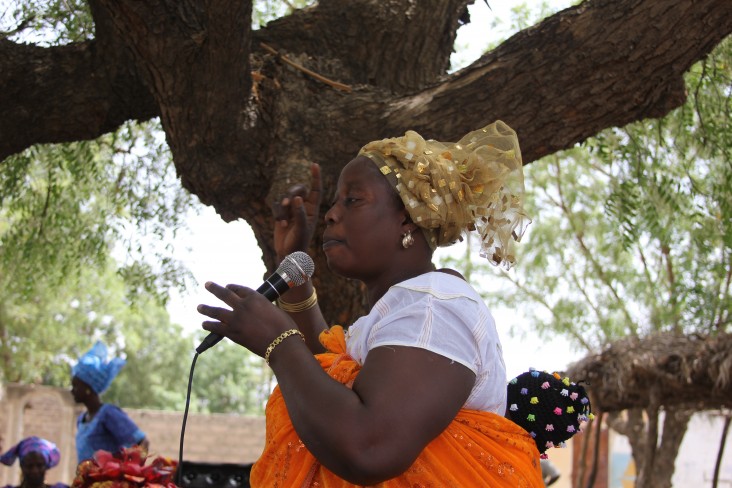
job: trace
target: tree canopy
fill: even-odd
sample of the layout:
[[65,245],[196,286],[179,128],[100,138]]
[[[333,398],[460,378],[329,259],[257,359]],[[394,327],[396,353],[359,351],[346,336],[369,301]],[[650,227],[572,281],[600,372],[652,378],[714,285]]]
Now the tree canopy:
[[[404,0],[390,2],[326,0],[273,21],[253,31],[251,1],[200,2],[155,0],[147,2],[93,0],[86,3],[51,2],[49,8],[68,9],[67,25],[83,24],[82,34],[47,45],[19,42],[4,34],[0,39],[0,134],[0,159],[39,143],[95,139],[129,121],[159,117],[183,187],[217,210],[224,220],[243,218],[253,227],[268,267],[274,268],[269,203],[287,182],[300,179],[303,159],[322,164],[326,192],[331,190],[338,172],[364,142],[414,129],[429,137],[450,140],[499,118],[518,130],[526,163],[573,145],[606,128],[661,115],[682,104],[687,94],[682,75],[732,31],[732,7],[727,0],[587,0],[518,33],[460,71],[447,75],[457,28],[467,20],[467,0],[413,2]],[[316,283],[323,292],[325,310],[333,322],[347,322],[362,310],[355,286],[328,274],[316,242],[313,251],[319,271]]]

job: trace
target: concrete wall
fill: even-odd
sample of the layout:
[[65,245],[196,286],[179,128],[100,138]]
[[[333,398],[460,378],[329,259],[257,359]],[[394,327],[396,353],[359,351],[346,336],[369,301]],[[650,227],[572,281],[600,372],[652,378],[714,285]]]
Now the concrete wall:
[[[45,438],[57,444],[61,453],[61,463],[47,472],[46,483],[62,482],[70,484],[73,479],[76,465],[75,436],[75,419],[84,407],[75,404],[68,390],[64,389],[11,383],[0,389],[0,431],[3,452],[25,437],[33,435]],[[255,462],[264,447],[264,417],[215,414],[208,415],[189,414],[185,431],[184,460],[207,463],[230,463],[241,464]],[[161,455],[178,459],[183,412],[125,409],[127,413],[149,437],[151,454]],[[20,481],[20,471],[17,461],[11,468],[0,464],[0,487],[8,484],[17,485]]]

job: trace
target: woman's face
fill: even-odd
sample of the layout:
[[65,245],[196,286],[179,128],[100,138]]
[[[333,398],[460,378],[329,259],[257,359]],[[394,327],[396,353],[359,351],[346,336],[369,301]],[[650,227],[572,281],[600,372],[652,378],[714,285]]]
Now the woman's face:
[[32,452],[25,455],[21,461],[20,465],[23,476],[23,478],[27,483],[35,486],[43,484],[45,479],[46,465],[46,461],[43,455],[38,452]]
[[82,403],[89,395],[90,387],[84,382],[75,376],[73,376],[71,384],[72,384],[71,391],[73,398],[76,403]]
[[404,224],[407,220],[407,214],[398,196],[373,162],[364,156],[360,156],[348,163],[343,169],[339,178],[335,197],[331,207],[325,215],[326,230],[323,235],[323,249],[331,270],[344,277],[359,279],[367,282],[380,276],[382,272],[395,265],[395,258],[401,249],[401,238]]

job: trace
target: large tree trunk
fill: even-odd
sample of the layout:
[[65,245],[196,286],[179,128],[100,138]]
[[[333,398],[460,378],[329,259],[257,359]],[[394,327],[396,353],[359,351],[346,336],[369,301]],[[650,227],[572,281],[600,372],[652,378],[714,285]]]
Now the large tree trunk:
[[[316,161],[322,165],[326,196],[332,192],[340,168],[368,141],[414,129],[429,137],[451,141],[498,118],[518,130],[525,163],[577,143],[605,128],[667,113],[685,101],[684,73],[732,31],[732,3],[728,0],[588,0],[516,35],[462,71],[446,75],[456,31],[471,0],[328,0],[251,32],[251,2],[239,0],[89,0],[97,29],[95,40],[52,48],[22,45],[0,37],[0,159],[37,143],[72,141],[97,137],[132,119],[160,117],[183,185],[228,221],[243,217],[253,228],[269,268],[274,266],[269,205],[289,176],[299,174],[302,160]],[[315,278],[328,319],[346,323],[363,310],[358,286],[328,273],[317,241],[311,250],[318,270]],[[337,83],[325,82],[311,71]]]
[[[617,432],[628,437],[636,467],[637,476],[635,482],[636,488],[671,488],[673,475],[675,470],[675,461],[689,422],[694,410],[682,408],[666,409],[661,413],[658,409],[649,408],[628,410],[622,415],[616,412],[608,416],[608,425]],[[661,417],[663,421],[663,427],[659,434],[658,423]]]

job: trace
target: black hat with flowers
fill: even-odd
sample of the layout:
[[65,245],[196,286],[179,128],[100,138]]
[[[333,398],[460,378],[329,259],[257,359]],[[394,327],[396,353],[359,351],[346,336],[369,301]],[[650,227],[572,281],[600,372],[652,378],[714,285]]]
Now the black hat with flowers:
[[544,454],[546,450],[552,447],[564,447],[564,442],[580,431],[580,424],[594,417],[591,412],[591,404],[584,388],[557,373],[551,374],[532,369],[511,380],[508,385],[508,414],[510,419],[526,430],[534,439],[540,453]]

